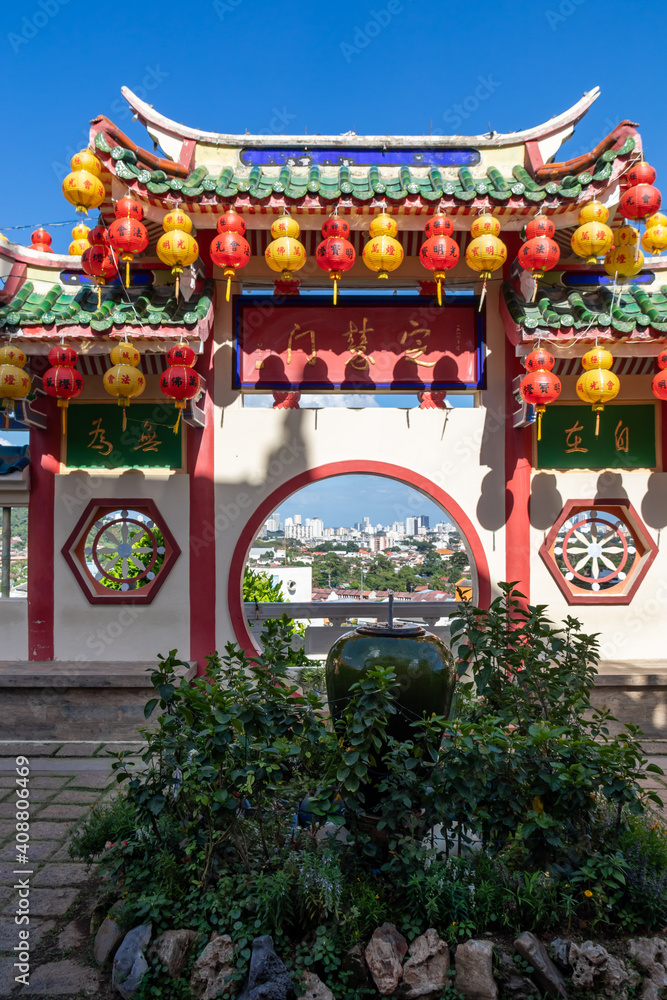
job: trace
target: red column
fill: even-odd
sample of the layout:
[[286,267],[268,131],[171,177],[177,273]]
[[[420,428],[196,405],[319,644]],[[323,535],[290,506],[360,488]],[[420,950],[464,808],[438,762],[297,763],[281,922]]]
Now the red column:
[[662,471],[667,473],[667,402],[663,400],[660,404],[661,434],[662,464]]
[[205,345],[205,352],[197,368],[207,380],[207,391],[205,405],[206,424],[202,430],[187,426],[187,464],[189,476],[189,504],[190,566],[189,570],[190,610],[190,659],[198,663],[198,673],[203,673],[206,665],[206,655],[214,651],[216,644],[216,564],[214,476],[214,417],[212,397],[213,383],[213,367],[212,360],[213,340],[212,333]]
[[516,404],[512,390],[513,379],[519,374],[525,373],[519,359],[515,357],[512,344],[506,343],[506,412],[505,435],[505,469],[506,491],[505,507],[506,521],[506,562],[505,577],[507,582],[517,582],[519,591],[530,601],[530,499],[532,456],[532,428],[513,429],[512,414]]
[[61,426],[60,413],[54,400],[46,399],[40,402],[43,410],[47,415],[48,424],[45,430],[31,429],[30,436],[31,474],[31,485],[28,512],[28,639],[29,659],[33,661],[54,660],[54,577],[55,477],[60,467]]

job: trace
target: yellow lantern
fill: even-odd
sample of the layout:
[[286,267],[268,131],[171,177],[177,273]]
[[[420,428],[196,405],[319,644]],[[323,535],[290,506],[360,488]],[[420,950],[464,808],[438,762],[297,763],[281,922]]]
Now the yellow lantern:
[[396,270],[402,263],[404,258],[404,251],[399,241],[395,238],[398,233],[398,226],[394,219],[386,213],[382,213],[371,220],[369,228],[369,239],[364,246],[362,256],[365,265],[371,270],[377,272],[378,279],[388,280],[389,272]]
[[579,213],[578,219],[580,226],[590,222],[605,224],[609,217],[609,211],[600,201],[593,200],[582,207]]
[[298,239],[300,232],[300,226],[291,216],[285,214],[271,224],[272,241],[268,245],[264,254],[266,263],[274,271],[280,273],[280,281],[289,282],[294,281],[292,274],[302,268],[306,262],[307,256],[305,248]]
[[83,150],[73,156],[71,160],[72,172],[67,175],[62,184],[62,190],[65,197],[71,204],[75,205],[77,211],[87,215],[88,210],[100,206],[105,196],[105,189],[100,179],[102,165],[96,156],[89,150]]
[[89,248],[88,234],[91,228],[82,223],[78,223],[72,230],[72,241],[69,246],[68,251],[69,255],[76,256],[81,256],[85,250]]
[[667,216],[662,213],[658,212],[646,218],[645,223],[647,229],[653,228],[653,227],[658,225],[663,226],[667,226]]
[[31,377],[23,370],[28,358],[23,351],[10,345],[0,346],[0,400],[4,410],[5,424],[8,425],[10,413],[16,400],[25,398],[29,394],[31,387]]
[[623,279],[634,276],[640,272],[644,265],[644,256],[637,245],[620,245],[613,247],[604,257],[604,266],[606,273],[618,280],[618,275]]
[[586,264],[595,264],[598,257],[606,255],[613,245],[613,233],[610,227],[603,223],[588,222],[580,225],[571,237],[571,245],[576,255],[585,258]]
[[471,226],[470,234],[473,239],[486,236],[491,236],[498,237],[501,230],[501,226],[498,220],[492,214],[483,214],[476,217]]
[[640,238],[639,230],[632,225],[626,224],[614,231],[614,248],[621,246],[638,246]]
[[144,375],[138,368],[141,356],[138,350],[129,342],[125,341],[115,344],[109,355],[114,366],[104,374],[103,383],[107,393],[118,398],[118,405],[123,407],[122,430],[126,429],[127,422],[126,413],[131,399],[142,394],[146,387],[146,380]]
[[480,312],[486,293],[486,283],[491,274],[505,263],[507,256],[507,248],[498,235],[500,231],[500,224],[496,218],[489,214],[484,214],[477,217],[472,224],[471,229],[472,240],[467,246],[465,256],[466,264],[474,271],[478,272],[483,281],[483,286],[479,306]]
[[642,248],[651,256],[657,256],[661,254],[663,250],[667,248],[667,225],[657,224],[647,228],[642,237],[641,242]]
[[585,354],[582,359],[582,364],[585,370],[578,380],[576,386],[576,392],[581,399],[592,404],[592,409],[596,414],[596,422],[595,435],[599,434],[600,413],[604,410],[604,405],[616,397],[620,389],[620,382],[617,376],[610,370],[613,364],[613,356],[609,350],[596,347]]
[[194,263],[199,255],[199,250],[197,242],[190,233],[192,229],[192,222],[187,213],[177,207],[165,216],[163,220],[164,233],[157,242],[157,254],[160,260],[171,267],[171,272],[175,277],[175,293],[177,301],[179,296],[179,277],[185,267]]

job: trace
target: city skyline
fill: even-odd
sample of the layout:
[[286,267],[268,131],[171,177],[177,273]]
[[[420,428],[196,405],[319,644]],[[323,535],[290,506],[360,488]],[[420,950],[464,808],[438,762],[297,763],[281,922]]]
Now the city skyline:
[[450,523],[449,517],[439,505],[410,486],[385,477],[372,475],[345,475],[313,483],[294,494],[276,508],[280,512],[281,520],[300,514],[304,523],[306,518],[321,518],[326,528],[351,527],[368,517],[372,525],[390,525],[396,521],[405,521],[407,517],[424,516],[429,517],[431,525],[441,522]]

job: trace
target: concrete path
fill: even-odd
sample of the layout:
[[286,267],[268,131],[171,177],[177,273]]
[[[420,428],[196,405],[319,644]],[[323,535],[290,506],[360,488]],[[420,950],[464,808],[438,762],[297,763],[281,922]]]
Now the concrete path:
[[[92,960],[88,907],[81,905],[94,893],[95,875],[85,864],[72,861],[66,846],[73,831],[95,803],[116,793],[108,750],[137,749],[141,744],[95,742],[0,743],[0,997],[54,996],[66,1000],[95,995],[106,1000],[112,996]],[[29,844],[26,864],[18,862],[16,821],[17,777],[16,756],[29,758]],[[21,930],[29,930],[29,986],[14,981],[24,970],[15,968]],[[15,922],[22,917],[19,883],[29,880],[29,924]]]

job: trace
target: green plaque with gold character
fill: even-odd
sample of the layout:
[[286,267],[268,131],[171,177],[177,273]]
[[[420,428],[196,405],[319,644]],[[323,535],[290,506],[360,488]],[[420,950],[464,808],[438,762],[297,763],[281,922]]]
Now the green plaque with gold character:
[[72,404],[68,424],[65,464],[70,468],[157,468],[180,469],[182,465],[182,450],[181,431],[173,432],[177,415],[173,405],[161,403],[132,403],[127,411],[127,428],[122,428],[123,409],[111,403]]
[[599,469],[618,468],[623,469],[642,468],[653,469],[657,468],[656,404],[608,404],[600,416],[599,435],[595,434],[596,415],[588,404],[558,404],[549,407],[542,424],[542,440],[537,442],[537,467],[541,469]]

